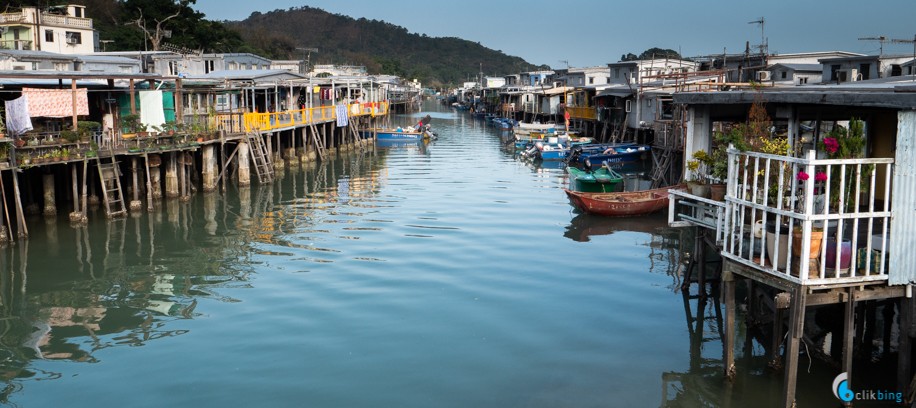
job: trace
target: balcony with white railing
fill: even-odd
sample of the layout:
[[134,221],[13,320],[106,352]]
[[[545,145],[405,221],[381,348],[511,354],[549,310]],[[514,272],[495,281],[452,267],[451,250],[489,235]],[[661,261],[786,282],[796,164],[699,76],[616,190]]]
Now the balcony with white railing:
[[31,14],[24,12],[8,12],[6,13],[0,13],[0,24],[34,24],[34,22]]
[[41,16],[42,24],[46,25],[82,29],[93,29],[93,20],[89,18],[76,17],[47,13],[42,13]]
[[728,149],[728,175],[722,229],[717,236],[722,238],[722,257],[763,274],[797,284],[823,287],[859,285],[887,281],[887,252],[890,235],[890,189],[895,160],[888,158],[835,159],[816,159],[814,150],[799,158]]

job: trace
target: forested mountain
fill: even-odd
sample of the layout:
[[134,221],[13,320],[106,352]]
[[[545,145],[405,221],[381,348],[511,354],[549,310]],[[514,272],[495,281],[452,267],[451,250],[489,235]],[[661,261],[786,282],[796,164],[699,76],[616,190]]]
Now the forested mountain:
[[417,78],[427,85],[459,84],[469,79],[474,80],[483,63],[484,73],[501,75],[537,68],[518,57],[513,57],[473,42],[452,37],[438,38],[409,33],[406,28],[377,20],[356,19],[310,7],[301,7],[254,14],[241,22],[225,22],[252,46],[263,50],[272,58],[303,58],[304,52],[295,48],[318,48],[319,52],[310,55],[311,64],[345,64],[366,66],[369,72],[397,75],[409,79]]
[[428,86],[455,85],[475,78],[481,68],[487,74],[509,74],[536,68],[522,59],[458,38],[436,38],[411,33],[405,28],[378,20],[356,19],[310,7],[293,8],[262,13],[256,12],[243,21],[212,21],[192,8],[196,0],[13,0],[0,6],[0,12],[23,6],[47,7],[64,4],[79,4],[87,6],[87,16],[94,19],[94,26],[108,51],[165,49],[165,44],[208,52],[250,52],[274,59],[304,59],[306,55],[300,48],[317,48],[319,52],[310,54],[311,64],[364,65],[370,73],[390,74],[410,79],[418,79]]

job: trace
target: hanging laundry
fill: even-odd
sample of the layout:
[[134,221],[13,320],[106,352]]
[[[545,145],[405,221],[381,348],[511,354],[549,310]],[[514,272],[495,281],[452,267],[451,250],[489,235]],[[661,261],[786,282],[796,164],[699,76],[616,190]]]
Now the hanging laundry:
[[332,99],[332,93],[330,88],[322,88],[320,92],[320,98],[325,100],[329,100]]
[[154,126],[161,129],[165,123],[165,117],[163,105],[163,91],[152,90],[148,91],[139,91],[140,113],[140,122],[145,125],[150,131]]
[[336,105],[336,111],[337,127],[343,127],[348,125],[348,112],[347,105]]
[[29,114],[28,99],[25,95],[21,97],[10,101],[5,101],[6,119],[6,128],[10,136],[18,136],[33,129]]
[[[87,88],[80,88],[75,90],[65,89],[54,89],[22,88],[22,95],[28,97],[28,110],[30,117],[53,117],[57,118],[66,117],[70,117],[75,114],[79,116],[89,115]],[[74,92],[76,97],[75,100],[76,105],[74,108]]]

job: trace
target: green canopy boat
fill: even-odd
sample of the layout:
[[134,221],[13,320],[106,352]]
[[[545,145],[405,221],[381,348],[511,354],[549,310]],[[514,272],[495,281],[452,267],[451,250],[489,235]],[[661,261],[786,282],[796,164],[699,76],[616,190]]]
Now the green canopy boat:
[[567,171],[570,176],[570,185],[572,190],[582,192],[615,192],[619,191],[623,178],[620,174],[606,167],[600,168],[591,172],[586,171],[573,167],[567,167]]

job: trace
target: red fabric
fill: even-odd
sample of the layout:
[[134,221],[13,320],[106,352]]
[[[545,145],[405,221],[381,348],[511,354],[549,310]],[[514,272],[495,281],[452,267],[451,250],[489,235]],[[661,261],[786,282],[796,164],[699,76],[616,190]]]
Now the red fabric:
[[84,88],[80,88],[73,91],[69,89],[53,89],[23,88],[22,95],[28,97],[29,111],[30,117],[70,117],[74,115],[73,98],[73,92],[76,92],[76,116],[89,115],[88,100],[87,90]]

